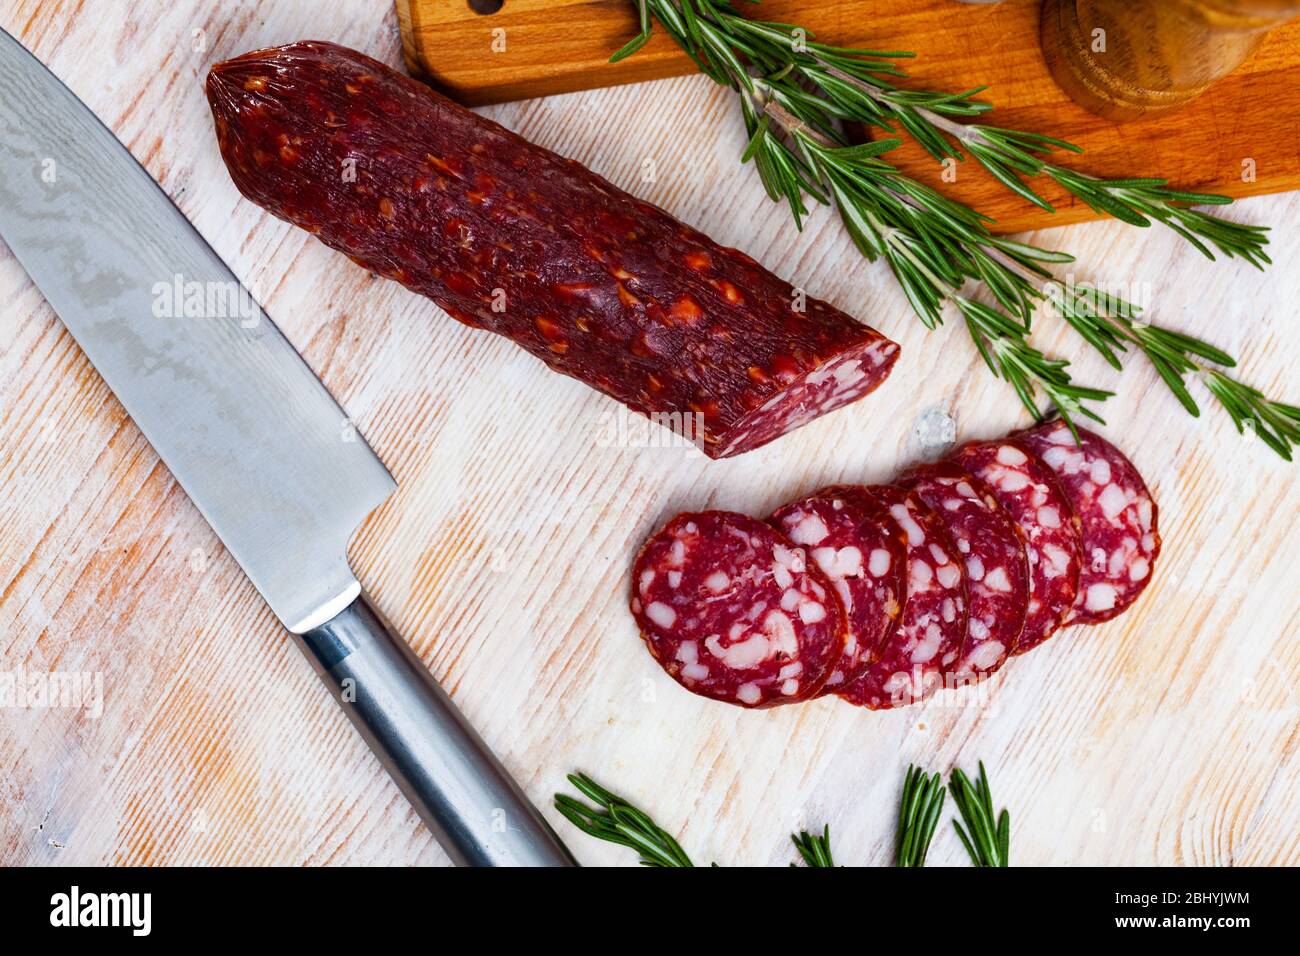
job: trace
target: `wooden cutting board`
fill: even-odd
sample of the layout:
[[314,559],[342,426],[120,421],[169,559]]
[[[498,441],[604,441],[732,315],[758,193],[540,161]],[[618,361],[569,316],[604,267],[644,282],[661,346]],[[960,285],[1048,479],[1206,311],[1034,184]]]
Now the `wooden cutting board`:
[[[1088,113],[1068,99],[1050,77],[1040,51],[1037,0],[1010,0],[994,6],[967,5],[950,0],[766,0],[759,5],[739,4],[743,11],[765,19],[802,25],[821,40],[839,45],[916,51],[918,57],[907,65],[915,88],[958,90],[987,84],[986,98],[998,106],[988,124],[1064,137],[1088,150],[1065,164],[1094,174],[1112,176],[1164,176],[1182,188],[1220,192],[1236,197],[1300,188],[1300,152],[1293,134],[1300,125],[1300,21],[1276,30],[1244,66],[1182,112],[1120,125]],[[466,104],[478,105],[681,75],[695,71],[695,66],[661,30],[640,53],[612,66],[606,60],[638,30],[632,0],[506,0],[490,13],[499,0],[396,0],[407,67]],[[1009,232],[1098,218],[1092,210],[1050,184],[1040,190],[1059,210],[1053,217],[1012,195],[974,164],[960,166],[956,183],[940,182],[938,164],[910,143],[891,155],[909,173],[997,218],[999,231]],[[644,122],[655,123],[652,109]]]

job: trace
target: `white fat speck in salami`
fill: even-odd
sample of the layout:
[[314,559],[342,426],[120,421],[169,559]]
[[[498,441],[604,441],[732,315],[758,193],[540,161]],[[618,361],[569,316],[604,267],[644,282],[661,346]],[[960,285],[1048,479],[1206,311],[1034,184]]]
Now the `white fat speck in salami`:
[[631,574],[636,586],[631,606],[648,649],[668,674],[693,693],[747,707],[764,707],[807,699],[817,694],[838,666],[846,645],[845,616],[830,580],[815,563],[806,561],[805,552],[777,529],[745,515],[714,511],[677,516],[644,543]]
[[1131,605],[1145,587],[1160,549],[1156,505],[1143,479],[1126,456],[1106,440],[1089,431],[1078,427],[1079,443],[1063,421],[1037,426],[1016,437],[1030,451],[1037,454],[1054,472],[1080,522],[1084,560],[1077,597],[1066,617],[1066,622],[1097,623],[1112,618]]
[[676,613],[671,607],[661,602],[655,601],[647,605],[645,611],[647,617],[659,627],[670,629],[674,626],[676,619]]
[[[1029,601],[1029,566],[1023,535],[1011,517],[977,478],[957,463],[947,460],[915,467],[898,481],[899,486],[912,490],[936,512],[964,558],[968,604],[967,636],[961,657],[943,672],[945,683],[952,686],[980,679],[1000,668],[1019,639],[1025,623]],[[1009,448],[1007,459],[1023,462],[1025,455]]]
[[966,575],[957,556],[959,552],[939,514],[912,491],[893,485],[879,485],[865,489],[895,519],[908,547],[904,562],[908,570],[906,596],[897,626],[885,642],[880,658],[868,666],[860,676],[836,692],[847,701],[872,709],[889,709],[922,700],[943,685],[943,674],[961,663],[967,628]]
[[[1082,557],[1078,522],[1064,492],[1051,469],[1027,448],[1013,440],[973,442],[956,450],[948,460],[973,475],[1019,530],[1027,561],[1028,587],[1025,617],[1018,636],[1008,648],[1011,654],[1020,654],[1042,643],[1058,630],[1079,593],[1079,579]],[[1018,591],[1017,580],[1010,570],[1005,582],[1001,575],[991,576],[987,569],[983,583],[989,595],[1007,593],[1003,589],[1009,586],[1012,593]]]
[[[904,594],[904,549],[901,533],[877,503],[863,495],[862,490],[848,487],[828,489],[778,509],[769,520],[796,543],[809,546],[809,556],[830,581],[846,616],[847,638],[844,654],[819,694],[830,693],[859,675],[879,655],[884,641],[897,622]],[[822,602],[800,602],[796,606],[801,619],[824,612]]]

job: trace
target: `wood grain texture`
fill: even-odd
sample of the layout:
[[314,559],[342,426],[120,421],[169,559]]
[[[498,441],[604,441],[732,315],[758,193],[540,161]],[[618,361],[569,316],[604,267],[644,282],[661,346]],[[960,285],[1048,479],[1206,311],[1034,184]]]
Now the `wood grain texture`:
[[[839,860],[887,864],[898,788],[909,760],[939,770],[985,762],[1016,821],[1012,859],[1021,864],[1300,864],[1300,608],[1300,490],[1295,471],[1257,442],[1243,441],[1216,407],[1191,420],[1139,360],[1115,375],[1045,316],[1035,338],[1046,350],[1079,357],[1078,378],[1117,389],[1104,431],[1130,453],[1158,496],[1166,545],[1151,588],[1133,610],[1102,628],[1070,630],[1004,670],[982,709],[938,699],[919,709],[872,715],[829,700],[755,714],[697,699],[675,687],[642,649],[625,606],[627,568],[639,540],[676,510],[720,506],[758,513],[823,482],[882,479],[923,454],[913,423],[934,408],[954,414],[960,438],[997,435],[1025,422],[1015,399],[985,371],[957,324],[927,334],[882,268],[862,263],[830,215],[816,213],[801,236],[736,161],[743,140],[727,96],[699,76],[513,104],[487,111],[521,134],[579,160],[901,341],[898,370],[876,394],[745,457],[712,463],[690,449],[628,447],[608,440],[613,403],[543,367],[506,341],[469,330],[395,284],[374,277],[239,198],[219,160],[200,80],[215,60],[307,36],[334,39],[400,65],[400,43],[391,9],[372,0],[230,4],[5,0],[0,23],[33,49],[117,132],[266,307],[400,480],[400,491],[360,529],[350,550],[361,579],[585,863],[632,864],[632,855],[581,836],[548,807],[566,772],[580,768],[642,802],[702,861],[781,865],[791,859],[790,830],[831,823]],[[445,859],[234,564],[1,243],[0,247],[0,671],[98,673],[104,710],[0,708],[0,864],[441,864]],[[1169,234],[1098,223],[1034,236],[1079,255],[1078,277],[1135,284],[1162,323],[1208,337],[1241,357],[1247,380],[1296,401],[1292,356],[1300,349],[1298,196],[1241,202],[1229,215],[1275,225],[1275,266],[1262,276],[1233,262],[1210,265]],[[945,823],[930,860],[960,866],[963,852]]]
[[[959,5],[951,0],[766,0],[759,5],[739,4],[742,11],[769,20],[803,25],[817,38],[837,45],[917,52],[917,59],[904,62],[913,89],[961,90],[988,85],[984,98],[998,106],[985,120],[989,125],[1033,131],[1066,139],[1086,149],[1086,156],[1063,159],[1063,165],[1107,177],[1163,176],[1184,189],[1221,192],[1236,197],[1300,189],[1300,149],[1281,130],[1300,127],[1300,86],[1294,80],[1300,64],[1300,20],[1277,30],[1241,68],[1184,111],[1120,125],[1095,116],[1075,104],[1052,80],[1039,46],[1038,0],[1011,0],[992,6]],[[464,0],[397,0],[407,66],[465,103],[485,104],[692,73],[696,67],[661,30],[639,54],[611,66],[606,60],[638,30],[634,5],[628,0],[508,0],[498,13],[477,16]],[[956,182],[942,181],[943,169],[921,148],[910,144],[889,155],[903,170],[996,218],[995,230],[1003,233],[1097,219],[1096,212],[1053,183],[1034,183],[1058,211],[1056,218],[1015,196],[971,161],[946,174]]]

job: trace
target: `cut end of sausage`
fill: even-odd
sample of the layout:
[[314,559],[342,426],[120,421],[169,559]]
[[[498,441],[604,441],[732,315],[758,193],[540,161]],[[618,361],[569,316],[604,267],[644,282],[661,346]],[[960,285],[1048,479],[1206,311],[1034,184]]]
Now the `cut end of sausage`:
[[862,342],[846,348],[833,358],[820,364],[795,378],[780,391],[770,397],[755,411],[741,418],[718,435],[717,444],[706,445],[705,452],[714,458],[731,457],[759,447],[826,414],[866,396],[876,389],[888,376],[898,358],[900,346],[862,325]]

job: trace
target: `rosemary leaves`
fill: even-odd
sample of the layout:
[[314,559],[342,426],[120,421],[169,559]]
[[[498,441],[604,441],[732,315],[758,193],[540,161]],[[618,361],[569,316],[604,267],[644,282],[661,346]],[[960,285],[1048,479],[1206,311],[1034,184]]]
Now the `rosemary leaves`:
[[556,793],[554,800],[556,809],[582,831],[601,840],[630,847],[640,853],[640,864],[651,867],[694,867],[693,863],[677,842],[646,814],[622,798],[610,793],[585,774],[570,774],[567,779],[581,793],[596,804],[594,808],[571,796]]
[[973,784],[959,768],[951,773],[950,788],[966,828],[954,820],[954,828],[975,865],[983,867],[1005,867],[1009,865],[1010,813],[1005,809],[995,818],[987,774],[982,761],[980,761],[978,782]]
[[[576,826],[593,837],[637,850],[642,865],[656,867],[691,867],[695,865],[676,841],[646,814],[621,797],[606,790],[585,774],[572,774],[566,779],[596,806],[592,806],[564,793],[554,795],[555,808]],[[954,821],[955,829],[976,866],[1008,866],[1011,817],[1004,809],[995,824],[987,775],[981,761],[978,783],[972,784],[958,768],[951,773],[949,786],[967,829]],[[940,773],[929,775],[910,764],[905,775],[897,821],[895,864],[900,867],[923,867],[947,796]],[[820,868],[836,866],[831,850],[829,824],[819,834],[802,831],[790,838],[804,865]]]
[[945,793],[939,772],[929,777],[919,768],[909,765],[904,783],[897,828],[895,865],[901,867],[923,867],[945,799]]
[[[1055,313],[1118,370],[1130,348],[1143,354],[1188,413],[1200,414],[1187,379],[1197,377],[1242,431],[1252,431],[1285,460],[1300,441],[1300,408],[1273,400],[1227,374],[1236,361],[1211,343],[1149,323],[1131,304],[1066,288],[1047,267],[1074,261],[1070,255],[992,235],[988,217],[914,180],[883,158],[908,135],[939,160],[972,158],[1009,190],[1050,212],[1053,208],[1030,183],[1047,176],[1099,212],[1143,228],[1156,221],[1172,229],[1208,257],[1238,257],[1261,269],[1268,264],[1266,227],[1233,223],[1194,207],[1228,204],[1228,197],[1177,190],[1158,178],[1102,179],[1067,167],[1053,160],[1082,150],[1063,139],[969,122],[991,111],[979,88],[956,92],[905,89],[900,63],[914,53],[843,48],[816,41],[801,27],[745,17],[727,0],[637,0],[642,31],[610,59],[632,56],[648,39],[656,21],[712,80],[737,92],[749,142],[741,160],[753,164],[770,198],[787,204],[799,228],[809,211],[808,201],[833,206],[860,252],[871,262],[883,258],[920,320],[931,329],[955,312],[991,373],[1005,381],[1035,418],[1044,418],[1048,402],[1073,427],[1076,414],[1103,421],[1095,407],[1114,393],[1072,382],[1068,360],[1044,355],[1030,343],[1033,317],[1041,306]],[[864,145],[851,144],[843,131],[848,122],[884,129],[889,136]]]

